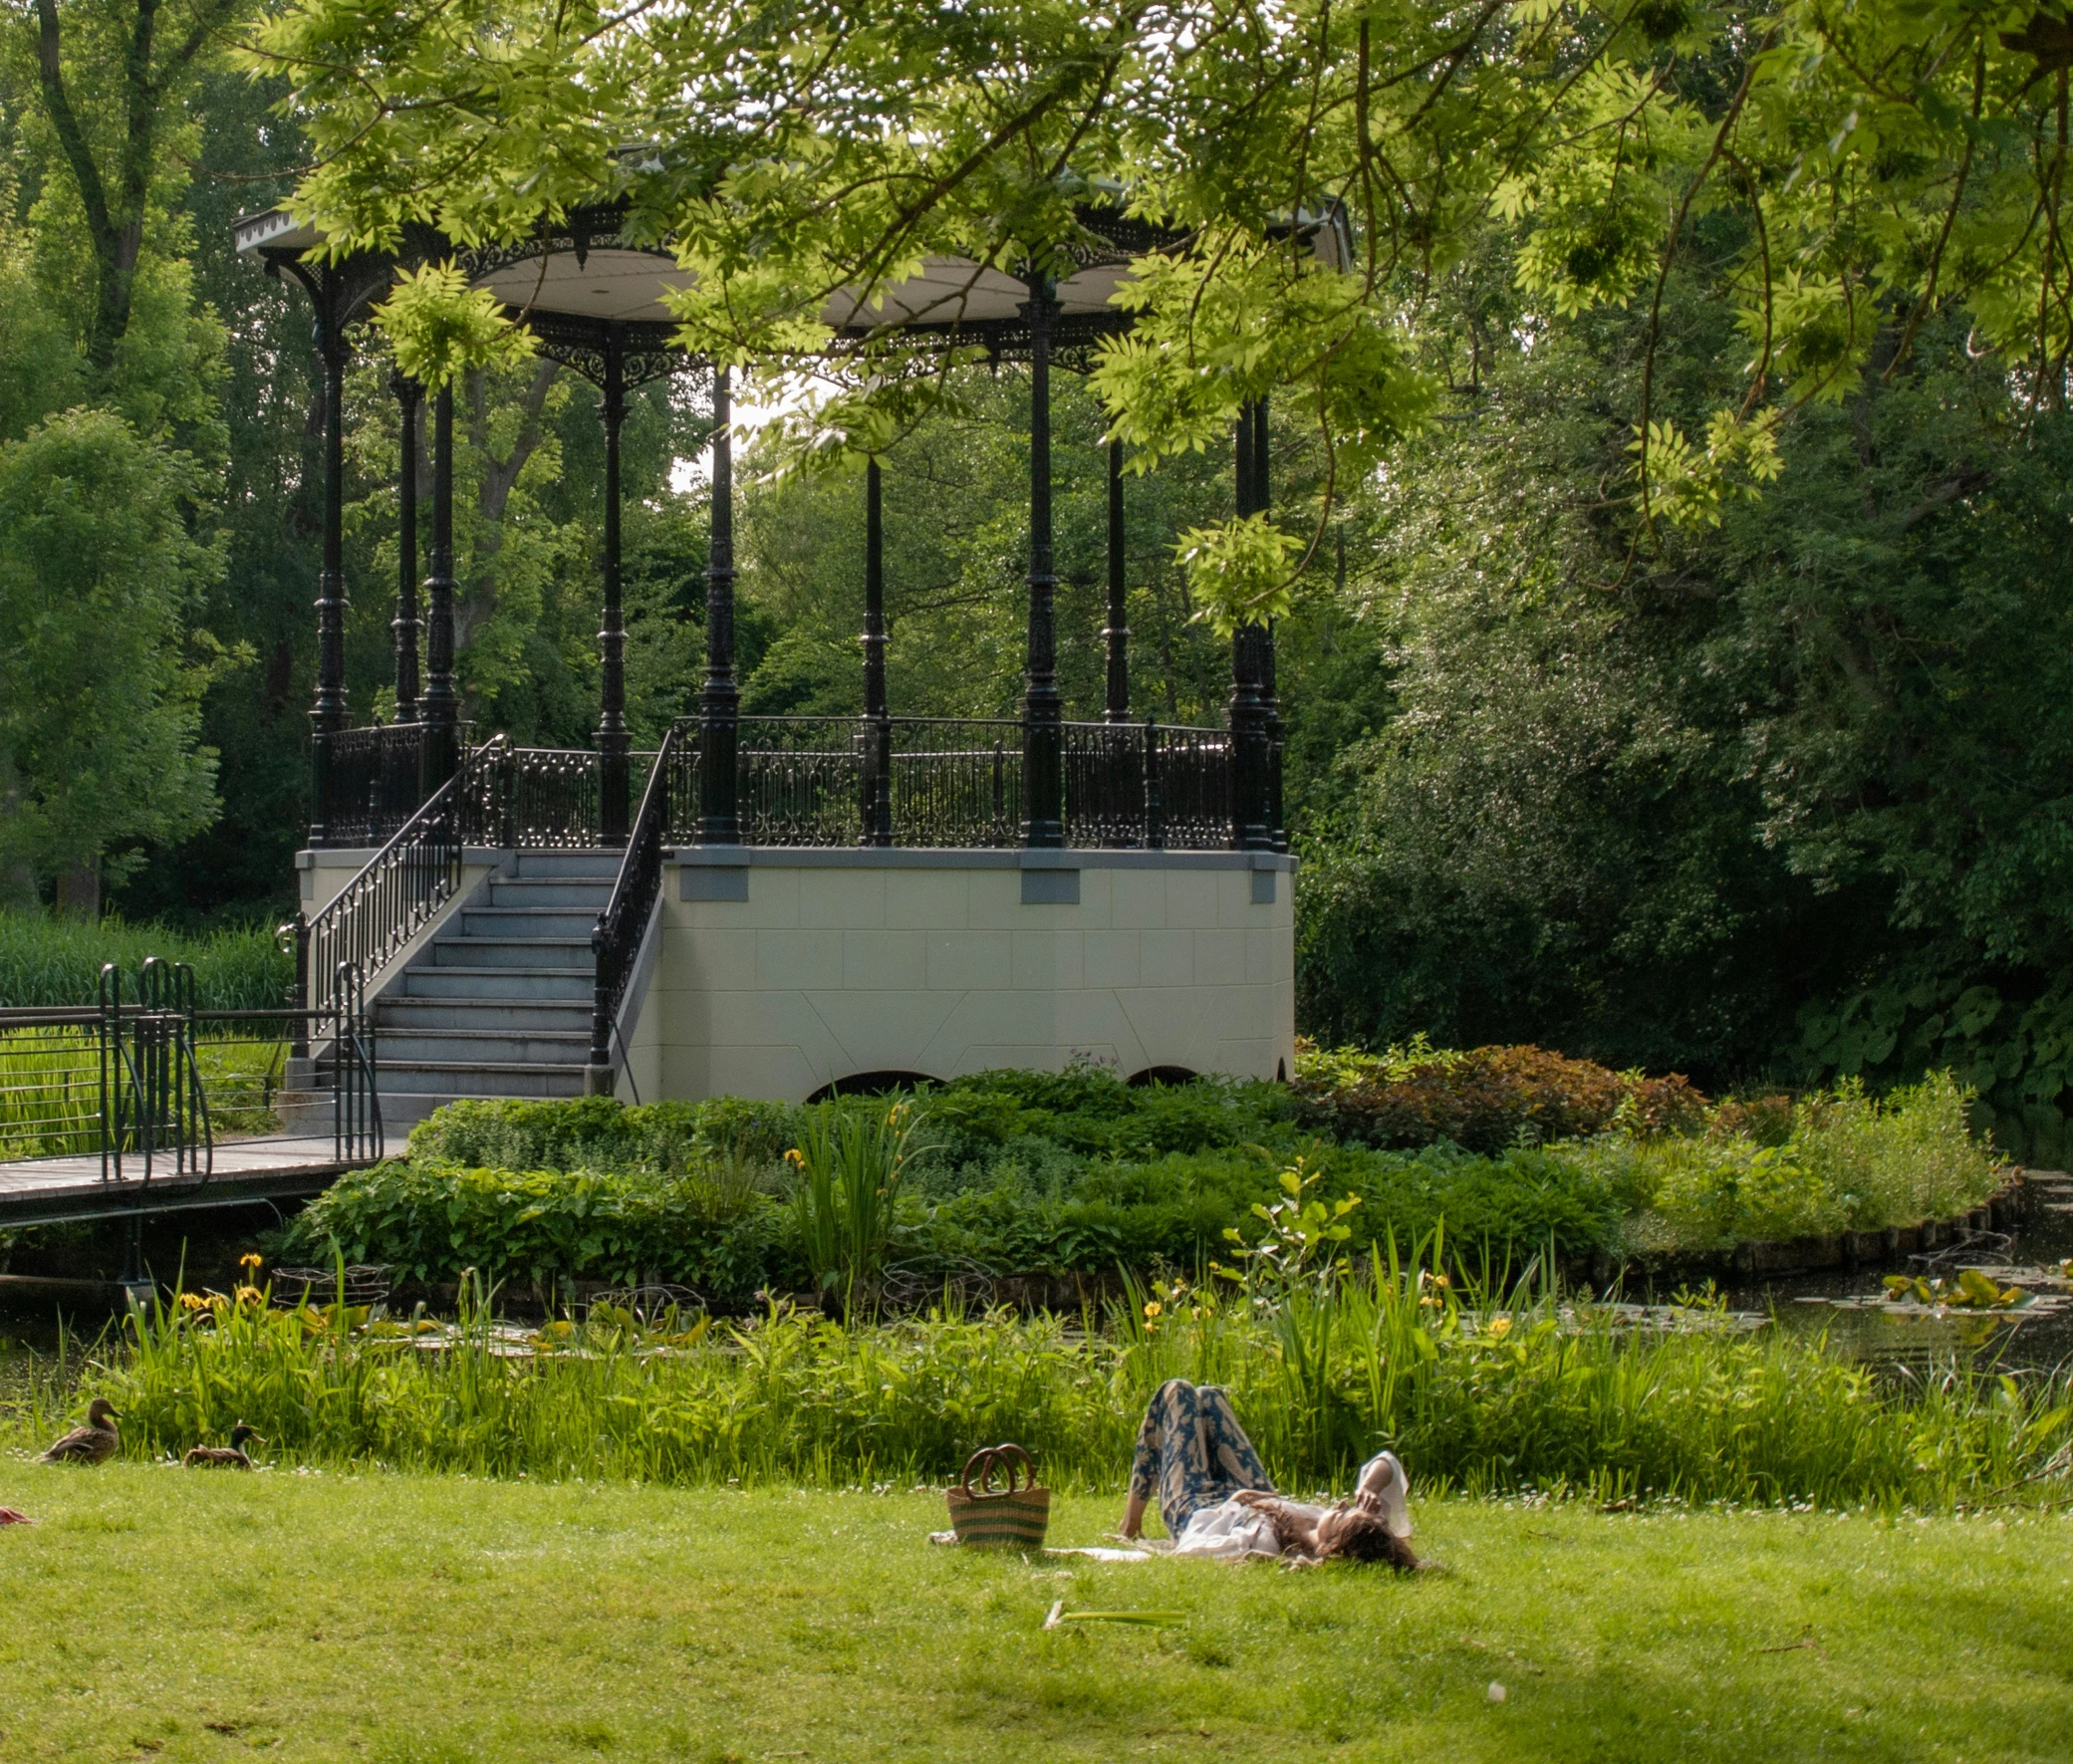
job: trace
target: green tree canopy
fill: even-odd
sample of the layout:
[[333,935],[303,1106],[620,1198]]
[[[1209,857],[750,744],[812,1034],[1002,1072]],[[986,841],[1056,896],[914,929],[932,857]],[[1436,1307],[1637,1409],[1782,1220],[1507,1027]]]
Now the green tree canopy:
[[[0,783],[8,808],[0,817],[0,863],[58,877],[94,871],[110,848],[128,840],[175,841],[205,825],[214,813],[215,754],[198,745],[200,699],[221,652],[182,653],[183,621],[194,598],[221,566],[218,554],[188,536],[182,509],[195,490],[190,467],[111,413],[79,409],[53,418],[21,439],[0,444]],[[119,855],[109,867],[119,876],[135,858]]]
[[[637,232],[668,241],[697,280],[676,302],[688,344],[737,361],[829,347],[823,304],[841,289],[872,297],[933,252],[1043,270],[1080,242],[1078,204],[1106,193],[1190,236],[1185,250],[1142,256],[1127,294],[1141,326],[1106,350],[1097,384],[1142,465],[1221,436],[1243,400],[1286,387],[1326,440],[1325,502],[1425,417],[1434,387],[1410,349],[1434,284],[1499,221],[1518,228],[1517,282],[1543,318],[1632,306],[1648,314],[1652,362],[1666,278],[1694,223],[1733,214],[1725,290],[1743,354],[1735,380],[1703,409],[1669,414],[1645,370],[1623,414],[1633,439],[1620,488],[1639,544],[1660,545],[1660,519],[1704,524],[1778,471],[1777,424],[1895,371],[1932,315],[1957,308],[2043,401],[2059,399],[2073,334],[2073,264],[2060,226],[2073,30],[2051,9],[1929,0],[1908,7],[1565,0],[1331,5],[1330,0],[1127,0],[1107,8],[1034,0],[942,8],[864,0],[665,9],[498,0],[399,12],[347,0],[296,0],[257,32],[253,64],[286,75],[318,155],[296,201],[338,247],[393,243],[415,221],[462,241],[515,240],[580,203],[624,199]],[[916,409],[905,340],[884,334],[847,348],[848,392],[797,437],[803,449],[878,451]],[[1282,608],[1288,548],[1235,522],[1192,539],[1199,589],[1226,622]],[[496,347],[456,283],[418,283],[389,318],[435,373]],[[1289,230],[1292,216],[1345,214],[1351,261],[1330,263]]]

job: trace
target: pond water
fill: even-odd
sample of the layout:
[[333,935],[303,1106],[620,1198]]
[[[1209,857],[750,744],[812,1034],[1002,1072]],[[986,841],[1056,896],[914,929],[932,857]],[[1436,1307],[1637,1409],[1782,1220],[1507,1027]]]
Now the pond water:
[[[2073,1359],[2073,1281],[2064,1270],[2073,1253],[2073,1175],[2033,1169],[2026,1178],[2037,1196],[2028,1218],[2015,1232],[1981,1232],[1889,1269],[1835,1270],[1735,1284],[1722,1294],[1732,1309],[1770,1314],[1778,1327],[1805,1334],[1823,1334],[1838,1352],[1872,1363],[1929,1372],[1961,1361],[2011,1370],[2051,1370]],[[2021,1287],[2026,1301],[2003,1311],[1924,1304],[1916,1297],[1897,1304],[1888,1298],[1885,1275],[1904,1272],[1950,1285],[1966,1267],[1982,1270],[2002,1287]]]

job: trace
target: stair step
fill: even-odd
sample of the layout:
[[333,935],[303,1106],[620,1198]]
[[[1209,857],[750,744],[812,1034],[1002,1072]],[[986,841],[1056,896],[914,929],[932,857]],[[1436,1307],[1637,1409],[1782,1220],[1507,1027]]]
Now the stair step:
[[382,1093],[430,1093],[501,1097],[567,1097],[584,1095],[587,1063],[459,1062],[391,1061],[384,1059],[379,1068],[379,1084]]
[[394,1034],[437,1030],[489,1034],[503,1031],[588,1033],[592,1008],[589,1000],[564,1002],[458,997],[415,997],[390,995],[380,1000],[375,1007],[377,1029],[385,1040]]
[[625,855],[618,851],[528,851],[519,853],[516,864],[516,876],[522,879],[585,879],[604,882],[608,886],[616,879]]
[[489,884],[492,909],[510,907],[568,908],[588,911],[593,917],[608,904],[612,887],[610,880],[594,882],[571,879],[570,880],[496,880]]
[[540,905],[468,907],[461,912],[460,936],[468,938],[524,939],[538,937],[581,939],[587,946],[598,915],[582,906]]
[[587,1061],[590,1047],[590,1030],[546,1030],[500,1033],[483,1029],[426,1029],[414,1027],[378,1031],[378,1063],[384,1071],[393,1065],[420,1063],[552,1064]]
[[441,935],[432,944],[433,965],[440,967],[475,968],[506,967],[530,969],[557,968],[594,972],[595,958],[588,935],[581,937],[502,938]]
[[503,999],[542,1003],[591,1001],[595,988],[594,968],[461,967],[442,964],[410,967],[403,976],[404,993],[409,997],[453,999]]

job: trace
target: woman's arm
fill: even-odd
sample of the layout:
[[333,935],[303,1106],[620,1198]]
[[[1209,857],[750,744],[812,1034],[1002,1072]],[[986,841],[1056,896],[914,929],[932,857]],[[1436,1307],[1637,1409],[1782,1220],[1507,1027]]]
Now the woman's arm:
[[1262,1513],[1270,1522],[1281,1550],[1290,1553],[1313,1554],[1316,1547],[1315,1524],[1274,1492],[1255,1490],[1242,1490],[1234,1497],[1237,1501]]
[[1141,1536],[1144,1513],[1147,1505],[1147,1497],[1134,1491],[1129,1496],[1121,1528],[1121,1537],[1135,1540]]

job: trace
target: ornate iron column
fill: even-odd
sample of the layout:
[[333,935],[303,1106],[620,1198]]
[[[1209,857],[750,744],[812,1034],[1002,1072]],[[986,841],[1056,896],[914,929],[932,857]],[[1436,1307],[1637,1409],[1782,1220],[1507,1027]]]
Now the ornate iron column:
[[882,477],[877,458],[867,462],[865,605],[862,644],[864,665],[864,702],[861,845],[887,847],[893,844],[891,810],[891,727],[886,688]]
[[1051,495],[1049,382],[1051,324],[1055,303],[1049,277],[1033,271],[1027,279],[1031,297],[1021,308],[1031,339],[1031,405],[1029,614],[1024,710],[1024,787],[1026,810],[1023,844],[1030,848],[1061,848],[1066,841],[1063,816],[1062,705],[1056,678],[1055,592]]
[[734,570],[732,557],[730,395],[728,370],[716,366],[714,374],[710,535],[706,611],[707,666],[700,702],[700,760],[701,796],[698,838],[700,844],[739,844],[740,840],[737,775],[739,695],[734,676]]
[[[1261,644],[1261,687],[1267,733],[1266,822],[1271,849],[1284,853],[1288,850],[1282,807],[1283,728],[1278,699],[1274,626],[1270,620],[1264,624]],[[1271,506],[1269,463],[1268,399],[1263,395],[1253,406],[1254,425],[1253,446],[1254,483],[1253,506],[1256,512],[1267,512]]]
[[311,287],[317,314],[317,344],[322,365],[325,405],[323,543],[318,600],[318,648],[316,689],[311,715],[313,748],[311,845],[326,842],[332,817],[331,736],[347,727],[349,716],[344,679],[344,614],[347,607],[343,574],[343,378],[349,352],[344,333],[344,291],[339,270],[327,264],[320,282]]
[[607,326],[603,397],[599,407],[605,434],[603,614],[599,635],[601,666],[601,715],[597,737],[599,760],[599,840],[606,847],[625,846],[629,829],[629,736],[625,713],[625,634],[621,575],[621,433],[625,410],[624,356],[622,330],[617,324]]
[[421,750],[424,773],[419,790],[426,799],[453,775],[458,765],[459,703],[455,679],[454,601],[452,514],[453,490],[453,389],[448,383],[435,394],[432,532],[425,589],[429,618],[426,681],[420,716],[427,728]]
[[391,385],[399,402],[400,466],[398,485],[398,527],[399,559],[396,613],[391,623],[395,672],[395,714],[398,724],[418,721],[420,621],[418,616],[417,473],[418,422],[422,401],[422,386],[399,373],[391,375]]
[[[1267,824],[1269,750],[1267,708],[1262,689],[1266,636],[1264,624],[1250,622],[1239,626],[1233,635],[1232,686],[1228,704],[1231,848],[1243,850],[1266,849],[1272,846]],[[1257,512],[1254,406],[1242,408],[1236,425],[1235,448],[1236,513],[1242,518]]]
[[1108,445],[1108,615],[1104,634],[1107,667],[1105,721],[1119,724],[1129,722],[1129,645],[1131,633],[1127,625],[1126,543],[1123,471],[1124,456],[1122,440],[1113,438]]

